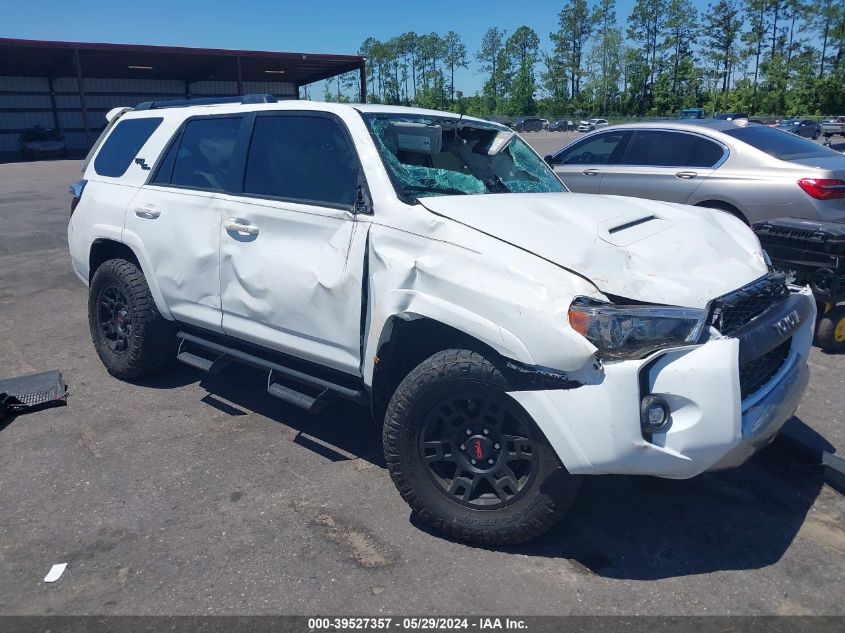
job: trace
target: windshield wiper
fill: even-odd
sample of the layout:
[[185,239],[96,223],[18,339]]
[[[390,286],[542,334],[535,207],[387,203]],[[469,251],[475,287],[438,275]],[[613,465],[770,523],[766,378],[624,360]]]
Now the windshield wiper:
[[449,188],[431,187],[411,185],[403,185],[402,188],[408,190],[442,193],[447,194],[467,195],[467,192],[456,188]]

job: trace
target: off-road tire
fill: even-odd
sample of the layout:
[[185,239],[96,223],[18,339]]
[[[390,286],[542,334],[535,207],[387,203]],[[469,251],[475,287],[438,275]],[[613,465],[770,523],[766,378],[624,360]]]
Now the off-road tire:
[[[156,306],[143,273],[134,263],[121,259],[111,259],[101,264],[97,269],[90,283],[88,306],[89,327],[96,352],[109,373],[119,379],[128,380],[150,376],[160,372],[172,363],[176,350],[175,330],[173,324],[161,316]],[[117,288],[127,300],[127,311],[132,329],[125,338],[125,350],[118,354],[110,348],[105,333],[100,324],[100,312],[101,294],[110,288]]]
[[816,332],[816,342],[819,347],[825,351],[831,353],[841,353],[845,352],[845,312],[845,306],[836,306],[820,317]]
[[[421,363],[405,377],[393,394],[386,413],[383,431],[383,444],[387,467],[393,481],[402,496],[416,514],[434,528],[453,538],[484,545],[500,545],[520,543],[536,537],[553,527],[573,503],[580,484],[580,478],[569,474],[537,426],[520,405],[507,394],[508,384],[502,373],[479,353],[462,349],[451,349],[436,353]],[[459,396],[464,393],[481,393],[507,404],[509,413],[519,417],[520,423],[531,433],[537,455],[534,476],[510,505],[491,509],[471,508],[452,499],[432,478],[418,448],[424,423],[430,410],[445,398]]]

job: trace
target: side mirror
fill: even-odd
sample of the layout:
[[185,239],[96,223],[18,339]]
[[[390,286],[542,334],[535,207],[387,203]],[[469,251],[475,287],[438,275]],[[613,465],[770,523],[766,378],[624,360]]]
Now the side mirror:
[[554,157],[551,155],[546,155],[545,157],[544,155],[544,160],[548,165],[552,166],[555,164],[554,161]]

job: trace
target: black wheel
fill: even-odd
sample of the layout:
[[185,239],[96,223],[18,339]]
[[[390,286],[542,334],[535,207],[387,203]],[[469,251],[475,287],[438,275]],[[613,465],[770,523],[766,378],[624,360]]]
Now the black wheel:
[[824,313],[819,320],[816,332],[816,342],[824,351],[832,353],[840,353],[845,352],[845,306],[837,306]]
[[479,353],[454,349],[440,352],[425,360],[406,377],[395,391],[386,413],[383,439],[387,467],[400,494],[417,514],[436,529],[456,538],[482,544],[508,544],[526,541],[543,533],[553,526],[572,504],[580,484],[580,479],[568,473],[532,419],[506,392],[508,385],[501,372]]
[[812,138],[813,140],[817,140],[819,137],[819,133],[818,131],[814,131]]
[[155,374],[167,366],[173,359],[175,352],[175,341],[173,325],[161,316],[156,307],[143,274],[135,264],[121,259],[113,259],[105,262],[97,269],[90,284],[88,308],[89,325],[95,349],[109,373],[120,379],[132,379]]

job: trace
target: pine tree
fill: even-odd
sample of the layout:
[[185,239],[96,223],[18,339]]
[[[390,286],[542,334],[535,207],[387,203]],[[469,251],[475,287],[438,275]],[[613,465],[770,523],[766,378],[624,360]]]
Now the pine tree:
[[592,25],[587,0],[567,0],[559,14],[559,30],[549,34],[554,46],[554,51],[560,63],[566,70],[569,76],[570,92],[570,98],[574,100],[578,97],[582,75],[582,66],[584,58],[584,48],[587,41],[592,32]]

